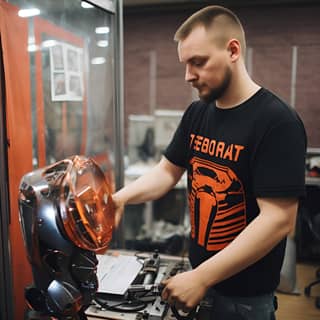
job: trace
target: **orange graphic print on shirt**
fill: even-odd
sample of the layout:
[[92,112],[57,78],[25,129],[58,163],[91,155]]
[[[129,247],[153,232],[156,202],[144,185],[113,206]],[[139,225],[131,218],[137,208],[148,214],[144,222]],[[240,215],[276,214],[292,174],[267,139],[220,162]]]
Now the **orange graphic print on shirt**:
[[198,244],[204,247],[209,251],[219,251],[229,244],[246,226],[246,216],[244,191],[241,182],[235,174],[230,168],[202,159],[195,157],[190,160],[192,172],[189,178],[191,189],[189,193],[190,218],[191,222],[191,237],[197,240]]

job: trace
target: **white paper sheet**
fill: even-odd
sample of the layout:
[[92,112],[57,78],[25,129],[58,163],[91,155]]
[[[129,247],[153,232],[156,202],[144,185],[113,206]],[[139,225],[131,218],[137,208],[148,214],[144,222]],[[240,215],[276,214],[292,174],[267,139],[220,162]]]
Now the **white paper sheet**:
[[140,271],[142,267],[142,262],[137,260],[137,257],[133,256],[125,255],[114,256],[106,254],[104,255],[97,255],[98,260],[97,275],[99,283],[98,292],[112,294],[123,295],[136,277]]

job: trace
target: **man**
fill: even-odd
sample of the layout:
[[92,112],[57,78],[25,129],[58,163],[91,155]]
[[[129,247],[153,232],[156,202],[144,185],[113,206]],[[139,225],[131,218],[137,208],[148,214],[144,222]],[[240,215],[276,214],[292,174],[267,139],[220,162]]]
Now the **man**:
[[218,6],[209,6],[195,13],[182,24],[175,34],[180,62],[185,65],[185,80],[198,90],[200,101],[193,102],[186,111],[179,126],[162,159],[151,171],[115,194],[113,198],[117,207],[117,222],[121,217],[124,205],[138,203],[158,198],[174,187],[187,169],[191,228],[189,256],[193,269],[175,276],[165,282],[162,298],[178,309],[186,311],[196,306],[206,294],[213,297],[212,317],[216,320],[247,319],[274,319],[274,292],[279,282],[280,272],[284,254],[286,236],[294,229],[299,197],[304,195],[304,175],[306,140],[303,124],[295,112],[267,89],[262,88],[249,77],[244,63],[245,47],[245,35],[239,19],[228,9]]

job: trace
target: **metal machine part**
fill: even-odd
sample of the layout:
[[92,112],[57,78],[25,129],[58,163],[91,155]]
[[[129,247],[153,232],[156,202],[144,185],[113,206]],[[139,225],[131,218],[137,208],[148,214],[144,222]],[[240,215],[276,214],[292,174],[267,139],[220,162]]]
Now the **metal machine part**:
[[114,208],[111,196],[111,191],[99,166],[91,159],[79,156],[74,156],[49,166],[26,174],[21,180],[19,196],[20,221],[22,228],[28,259],[32,268],[34,284],[26,289],[25,296],[30,307],[41,315],[55,316],[59,319],[86,319],[84,311],[89,305],[93,298],[98,286],[96,272],[98,263],[95,252],[107,248],[111,240],[114,221]]
[[[129,286],[125,295],[121,296],[106,294],[98,292],[94,301],[93,305],[88,308],[86,312],[89,316],[98,317],[109,319],[122,320],[137,320],[141,319],[150,320],[160,320],[170,318],[169,315],[173,313],[168,304],[161,299],[161,292],[163,288],[162,281],[176,274],[190,269],[190,265],[187,260],[176,257],[163,257],[156,252],[144,258],[143,268],[131,285]],[[193,313],[184,318],[180,314],[176,314],[177,319],[192,319]]]

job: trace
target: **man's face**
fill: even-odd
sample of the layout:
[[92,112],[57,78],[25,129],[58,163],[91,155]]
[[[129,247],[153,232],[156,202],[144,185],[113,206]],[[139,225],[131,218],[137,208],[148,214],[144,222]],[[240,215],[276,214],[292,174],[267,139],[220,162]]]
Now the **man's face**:
[[186,66],[185,80],[198,90],[200,99],[209,102],[221,98],[225,93],[230,83],[232,77],[232,73],[228,58],[229,56],[227,48],[222,48],[217,46],[208,32],[201,26],[194,29],[185,40],[179,41],[178,50],[179,60]]

